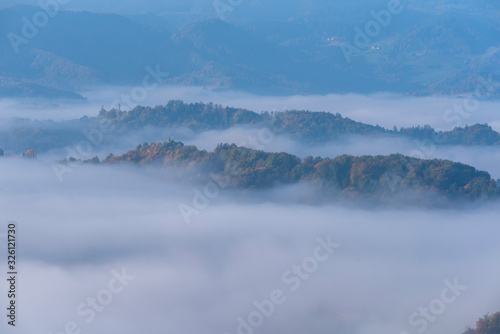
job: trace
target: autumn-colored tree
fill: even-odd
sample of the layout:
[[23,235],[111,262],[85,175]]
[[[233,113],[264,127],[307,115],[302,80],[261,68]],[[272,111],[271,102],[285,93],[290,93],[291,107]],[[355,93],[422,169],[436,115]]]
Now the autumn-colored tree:
[[467,327],[465,332],[462,334],[500,334],[500,312],[491,315],[487,314],[481,318],[478,319],[476,323],[476,328],[474,329]]
[[500,312],[496,312],[498,313],[491,315],[488,314],[478,320],[476,324],[476,333],[479,334],[500,334]]
[[23,155],[25,158],[36,159],[37,157],[37,151],[32,149],[30,149],[26,151]]
[[[313,183],[321,191],[344,194],[352,198],[374,195],[379,197],[396,195],[395,191],[411,191],[415,192],[428,191],[448,199],[460,197],[474,198],[500,196],[500,189],[488,173],[477,170],[471,166],[440,159],[425,160],[408,157],[398,154],[386,156],[359,156],[344,155],[331,159],[307,157],[303,160],[296,156],[286,153],[272,153],[238,146],[234,144],[219,144],[212,153],[170,139],[168,142],[139,145],[136,149],[119,156],[108,156],[102,163],[112,163],[125,162],[137,164],[158,164],[179,167],[184,171],[201,170],[207,172],[201,174],[197,172],[195,176],[213,174],[230,176],[232,186],[243,188],[265,189],[278,184],[284,185],[304,181]],[[388,176],[394,181],[391,187],[387,187]]]

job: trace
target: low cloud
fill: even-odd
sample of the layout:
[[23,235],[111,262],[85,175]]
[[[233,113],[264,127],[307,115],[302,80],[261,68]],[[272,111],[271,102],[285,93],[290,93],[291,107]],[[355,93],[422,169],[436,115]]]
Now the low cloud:
[[[465,107],[469,100],[463,97],[438,96],[422,97],[409,97],[388,93],[381,93],[369,95],[349,94],[343,95],[331,94],[327,95],[291,96],[260,96],[240,91],[216,91],[209,87],[169,86],[162,86],[149,93],[139,104],[152,106],[165,104],[170,100],[182,100],[188,103],[195,102],[211,102],[225,106],[246,108],[255,112],[268,111],[300,110],[323,111],[341,114],[354,120],[371,124],[376,124],[390,129],[394,126],[405,127],[428,124],[441,130],[451,130],[457,126],[461,127],[478,123],[488,123],[500,132],[498,110],[499,102],[495,100],[478,101],[471,98],[476,103],[466,107],[474,111],[468,111]],[[95,116],[103,105],[107,110],[123,94],[129,94],[132,87],[103,86],[90,88],[80,93],[87,98],[87,102],[74,106],[67,102],[61,102],[59,107],[52,106],[48,103],[33,104],[37,100],[12,100],[0,99],[2,110],[0,117],[18,116],[39,119],[69,119],[86,115]],[[135,106],[121,105],[124,110]]]
[[399,153],[408,156],[425,159],[446,159],[470,165],[478,169],[489,172],[493,178],[500,178],[500,167],[496,161],[500,161],[500,149],[495,146],[475,146],[441,145],[404,138],[375,138],[352,135],[343,136],[335,141],[314,144],[304,143],[289,136],[272,133],[263,140],[258,140],[263,128],[250,128],[234,127],[228,130],[218,131],[207,131],[200,134],[189,133],[184,135],[180,134],[176,139],[181,140],[187,144],[191,144],[208,151],[213,151],[218,143],[232,143],[254,149],[272,152],[287,152],[303,158],[309,156],[334,157],[346,154],[359,156],[364,155],[386,155]]
[[[61,184],[56,180],[49,165],[42,162],[10,159],[0,159],[1,208],[0,221],[18,221],[20,295],[17,332],[61,333],[68,323],[75,322],[83,331],[100,334],[115,331],[126,334],[139,332],[158,333],[170,332],[231,334],[237,332],[239,317],[245,319],[256,310],[255,303],[269,299],[272,291],[280,289],[287,298],[254,332],[327,333],[338,331],[345,333],[418,333],[419,327],[410,325],[408,318],[440,297],[447,280],[468,287],[427,325],[426,333],[461,333],[464,327],[485,313],[498,311],[498,278],[500,271],[496,265],[499,251],[498,205],[487,205],[465,210],[373,210],[343,207],[335,204],[316,206],[286,204],[286,192],[268,192],[241,200],[224,191],[189,225],[185,224],[178,210],[179,204],[192,199],[192,188],[166,181],[165,170],[119,166],[82,166]],[[329,237],[341,246],[292,292],[282,275],[313,255],[319,239]],[[76,310],[88,298],[103,298],[115,271],[123,271],[135,278],[88,322]],[[7,327],[6,334],[15,332]]]

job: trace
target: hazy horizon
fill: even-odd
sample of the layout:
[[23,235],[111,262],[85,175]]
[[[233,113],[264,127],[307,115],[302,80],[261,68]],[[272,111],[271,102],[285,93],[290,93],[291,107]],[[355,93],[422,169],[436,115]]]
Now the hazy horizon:
[[499,272],[500,152],[500,3],[488,0],[353,0],[295,0],[291,1],[231,0],[3,0],[0,4],[0,233],[2,334],[138,334],[256,334],[277,333],[300,334],[500,334]]

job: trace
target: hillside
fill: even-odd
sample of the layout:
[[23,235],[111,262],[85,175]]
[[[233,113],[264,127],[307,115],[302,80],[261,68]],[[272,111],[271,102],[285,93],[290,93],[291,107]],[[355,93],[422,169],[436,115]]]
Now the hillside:
[[337,139],[344,135],[380,136],[409,138],[423,140],[431,140],[440,145],[500,145],[500,134],[487,125],[479,124],[455,129],[451,131],[437,131],[429,126],[396,129],[390,130],[384,128],[355,121],[336,113],[291,110],[282,112],[264,112],[259,114],[245,109],[226,107],[219,105],[199,103],[184,103],[180,101],[169,101],[165,106],[147,107],[139,106],[128,112],[108,111],[102,110],[98,118],[117,126],[118,130],[125,133],[150,126],[171,128],[186,127],[195,131],[228,129],[232,126],[240,125],[267,127],[276,133],[286,134],[295,139],[318,143]]
[[[0,40],[0,76],[49,88],[78,91],[83,87],[96,84],[119,85],[136,85],[142,81],[147,66],[159,66],[170,75],[167,82],[174,84],[207,86],[217,89],[238,89],[262,94],[369,93],[384,91],[414,95],[473,93],[481,84],[481,78],[491,76],[495,82],[500,79],[499,50],[500,42],[497,18],[498,9],[491,3],[480,6],[468,0],[455,7],[445,2],[438,7],[434,3],[409,1],[400,13],[391,17],[391,23],[363,45],[356,45],[362,27],[374,20],[368,9],[381,10],[387,5],[368,3],[340,5],[334,2],[318,1],[314,4],[297,3],[287,9],[289,16],[271,20],[258,7],[275,7],[269,4],[251,4],[221,21],[209,5],[210,15],[189,19],[183,25],[169,13],[163,13],[125,16],[84,11],[61,10],[32,37],[17,45],[13,41],[11,33],[22,39],[23,17],[31,18],[41,8],[28,6],[17,6],[0,9],[0,30],[10,37]],[[49,92],[39,89],[31,91],[33,96],[55,97]],[[498,88],[492,95],[500,96]]]
[[[121,139],[145,131],[154,133],[154,129],[170,130],[187,128],[197,134],[211,130],[224,130],[236,126],[262,129],[266,128],[278,135],[285,135],[294,140],[312,144],[317,144],[339,140],[351,135],[362,136],[367,140],[378,138],[410,139],[424,141],[430,141],[436,145],[489,146],[500,146],[500,134],[486,124],[477,124],[447,131],[437,131],[429,126],[420,126],[390,130],[378,126],[362,123],[343,116],[338,113],[319,112],[293,110],[281,112],[266,112],[258,113],[242,108],[226,107],[211,103],[186,103],[177,100],[169,101],[166,105],[152,107],[138,106],[126,113],[115,109],[107,110],[102,109],[97,117],[87,117],[63,122],[47,121],[36,121],[16,118],[6,121],[11,126],[0,129],[0,147],[8,151],[22,152],[28,149],[36,149],[40,152],[77,143],[87,139],[83,133],[99,129],[104,123],[113,128],[112,132],[105,136],[104,143]],[[165,140],[164,136],[153,140]]]
[[[468,199],[498,197],[500,193],[500,185],[486,172],[478,171],[474,168],[463,164],[440,159],[422,160],[397,154],[386,156],[356,156],[345,155],[334,158],[308,157],[304,159],[285,153],[272,153],[240,147],[233,144],[221,144],[212,152],[199,150],[194,146],[187,146],[180,142],[171,140],[167,142],[140,145],[135,149],[118,156],[109,155],[102,163],[107,165],[121,163],[139,165],[158,165],[177,168],[170,177],[188,182],[208,182],[212,179],[217,181],[221,186],[239,189],[267,189],[279,185],[289,185],[304,182],[311,184],[323,200],[338,198],[349,198],[353,199],[366,198],[379,200],[383,198],[396,198],[401,195],[408,194],[415,196],[419,194],[433,194],[428,199]],[[99,163],[98,158],[86,162]]]

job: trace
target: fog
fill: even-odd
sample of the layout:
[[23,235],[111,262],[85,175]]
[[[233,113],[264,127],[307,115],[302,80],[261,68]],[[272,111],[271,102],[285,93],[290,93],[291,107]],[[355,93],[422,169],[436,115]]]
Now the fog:
[[[283,96],[262,96],[240,91],[218,91],[208,87],[166,86],[149,92],[144,101],[136,101],[142,105],[161,105],[172,99],[182,100],[187,103],[202,102],[211,102],[233,107],[245,108],[256,112],[267,111],[304,110],[338,113],[357,121],[389,128],[395,127],[408,127],[428,124],[436,128],[444,130],[451,130],[455,127],[461,127],[478,123],[489,123],[496,131],[500,131],[500,100],[479,100],[473,96],[458,96],[454,97],[446,96],[410,97],[389,93],[381,93],[369,95],[350,94],[342,95],[335,94],[303,96],[299,95]],[[105,87],[101,89],[84,92],[85,96],[96,104],[108,106],[123,94],[130,94],[132,88]]]
[[[500,99],[489,98],[500,85],[479,75],[497,70],[495,5],[490,1],[404,0],[405,13],[387,28],[399,10],[390,10],[391,0],[277,0],[273,1],[251,0],[1,0],[0,9],[21,4],[46,7],[45,11],[1,11],[6,15],[18,15],[18,20],[6,20],[3,48],[7,51],[1,76],[4,94],[63,94],[48,88],[78,89],[82,101],[33,98],[0,98],[0,233],[2,334],[138,334],[264,334],[268,333],[313,334],[461,334],[481,316],[499,311],[500,199],[455,199],[456,183],[449,187],[449,192],[398,190],[399,176],[388,172],[379,180],[388,190],[374,195],[358,194],[326,198],[317,184],[304,182],[263,190],[226,188],[208,180],[207,171],[193,163],[184,169],[122,163],[110,165],[67,162],[63,174],[54,161],[72,157],[84,160],[122,154],[146,142],[162,142],[172,139],[212,152],[220,143],[231,143],[268,152],[285,152],[299,156],[382,155],[397,153],[424,159],[441,158],[469,164],[500,180],[500,146],[447,146],[407,139],[347,135],[329,142],[313,143],[254,125],[199,132],[186,128],[158,128],[153,124],[134,132],[85,128],[98,122],[75,121],[85,116],[97,117],[101,108],[128,111],[137,106],[165,105],[170,100],[210,103],[260,112],[303,110],[338,113],[353,120],[390,129],[426,125],[443,131],[483,122],[500,132]],[[476,92],[465,96],[405,96],[391,93],[265,96],[243,91],[173,85],[184,82],[212,82],[250,88],[262,83],[278,89],[321,91],[344,79],[347,90],[357,78],[373,78],[373,82],[359,82],[358,91],[368,91],[380,84],[398,91],[421,90],[458,92],[479,82]],[[376,188],[364,163],[353,174],[366,190]],[[16,271],[16,328],[8,325],[13,285],[10,271]],[[10,268],[7,230],[15,223],[16,266]],[[447,187],[447,168],[437,168],[423,176]],[[360,47],[360,31],[366,38],[353,65],[345,49],[351,42]],[[52,21],[60,10],[120,14],[122,18],[99,15],[63,15]],[[267,50],[260,61],[237,55],[247,50]],[[237,30],[219,33],[227,25],[207,24],[207,20],[227,20]],[[77,82],[126,83],[132,86],[80,86]],[[311,71],[291,71],[285,71],[286,64],[308,65]],[[482,180],[464,188],[483,194]],[[35,149],[36,160],[20,156],[29,149]],[[97,32],[109,32],[98,39],[87,38]],[[72,50],[77,39],[85,52]],[[260,180],[275,178],[264,170]],[[137,45],[121,53],[120,45]],[[19,118],[60,122],[29,122]],[[344,177],[344,171],[335,170],[336,177]],[[118,30],[124,43],[113,37]],[[328,166],[318,174],[329,175]]]
[[357,121],[389,128],[398,127],[408,127],[428,124],[438,129],[451,130],[455,127],[461,127],[478,123],[487,123],[500,132],[500,100],[479,100],[473,96],[463,97],[432,96],[428,97],[410,97],[389,93],[383,93],[368,95],[351,94],[341,95],[336,94],[322,95],[262,96],[240,91],[219,91],[209,87],[162,86],[137,99],[131,98],[134,87],[96,87],[80,92],[87,100],[76,105],[65,101],[57,102],[39,101],[35,99],[16,100],[8,99],[0,99],[0,117],[25,117],[33,119],[54,119],[58,120],[97,115],[102,106],[108,110],[121,104],[122,110],[129,110],[138,105],[152,106],[165,104],[170,100],[182,100],[187,103],[202,102],[206,103],[211,102],[225,106],[244,108],[257,112],[266,111],[305,110],[338,113]]
[[[333,158],[337,156],[346,154],[353,155],[388,155],[397,153],[422,159],[446,159],[474,166],[478,169],[488,171],[495,179],[500,177],[500,167],[498,163],[500,159],[500,149],[495,146],[479,146],[439,145],[431,141],[423,141],[401,138],[376,138],[350,135],[341,137],[336,141],[314,144],[293,140],[290,136],[273,133],[266,128],[247,128],[236,127],[223,131],[208,131],[197,135],[187,132],[182,133],[177,131],[178,138],[187,144],[191,144],[208,151],[213,151],[218,143],[233,143],[239,146],[244,146],[249,148],[271,152],[286,152],[304,158],[308,156],[316,156]],[[166,130],[165,133],[174,133],[174,130]]]
[[[170,100],[182,100],[186,102],[212,102],[226,106],[246,108],[255,112],[270,111],[300,110],[323,111],[341,114],[354,120],[388,128],[397,127],[406,127],[429,124],[437,129],[450,130],[457,126],[463,126],[478,123],[487,123],[500,132],[499,101],[492,100],[478,101],[455,97],[404,97],[393,94],[357,95],[293,96],[256,96],[245,92],[225,91],[216,91],[206,87],[166,86],[149,92],[146,97],[137,104],[152,106],[165,104]],[[363,155],[384,155],[396,153],[427,159],[432,158],[441,158],[469,164],[481,170],[486,170],[495,178],[500,178],[500,168],[497,163],[500,153],[497,147],[438,146],[432,143],[401,139],[377,139],[352,136],[344,137],[334,142],[312,145],[296,141],[285,135],[265,132],[268,129],[235,127],[224,131],[209,131],[197,134],[187,129],[162,129],[148,128],[127,137],[116,137],[112,134],[106,136],[106,144],[95,148],[87,158],[98,156],[102,159],[111,153],[121,154],[145,142],[166,141],[170,137],[212,152],[219,143],[230,143],[271,152],[286,152],[305,157],[309,155],[327,157],[334,157],[342,154]],[[0,101],[0,117],[4,119],[1,123],[2,129],[9,124],[5,119],[15,117],[23,117],[40,120],[51,119],[59,121],[79,118],[83,116],[96,116],[103,105],[108,110],[121,104],[122,110],[128,110],[137,105],[127,106],[122,97],[130,93],[134,87],[102,87],[85,91],[87,102],[77,103],[4,99]],[[48,162],[66,157],[65,144],[57,149],[40,155],[40,158]],[[261,134],[266,134],[265,140],[255,141]]]
[[306,143],[296,140],[287,135],[276,134],[264,127],[233,127],[227,130],[218,131],[214,130],[196,133],[186,128],[164,129],[152,127],[124,136],[105,135],[106,143],[98,146],[93,146],[90,152],[84,156],[75,156],[68,152],[75,152],[76,145],[70,146],[73,150],[63,147],[40,153],[38,158],[48,163],[70,157],[89,159],[97,155],[102,161],[111,153],[115,155],[120,155],[136,148],[138,144],[157,142],[165,142],[169,137],[188,145],[194,145],[199,149],[211,152],[221,143],[228,143],[253,149],[269,152],[286,152],[304,158],[308,156],[328,158],[333,158],[345,154],[358,156],[365,155],[380,155],[401,154],[422,159],[445,159],[470,165],[477,169],[489,172],[494,179],[500,179],[500,165],[496,162],[500,161],[500,149],[495,146],[477,146],[439,145],[430,141],[423,141],[401,138],[376,138],[350,135],[344,136],[335,141],[314,144]]
[[[448,290],[447,298],[453,299],[426,324],[425,333],[461,333],[466,325],[473,325],[478,316],[499,310],[498,293],[499,268],[495,265],[500,250],[498,218],[499,205],[477,206],[466,211],[434,210],[373,210],[346,208],[335,204],[320,206],[288,205],[286,198],[301,190],[256,194],[254,199],[240,200],[223,188],[187,225],[179,211],[179,204],[192,205],[194,193],[191,187],[174,185],[161,176],[168,171],[145,168],[79,166],[60,184],[48,163],[14,159],[0,159],[0,221],[18,221],[19,304],[17,328],[6,333],[60,333],[73,320],[83,332],[99,334],[113,332],[128,333],[237,333],[238,317],[246,319],[257,309],[253,303],[268,300],[275,289],[283,292],[282,301],[254,332],[321,333],[418,333],[424,322],[421,316],[412,319],[419,324],[412,327],[408,318],[421,307],[437,306],[448,283],[460,286],[456,296]],[[318,246],[317,237],[327,241],[328,235],[336,246],[332,254],[310,271],[306,280],[290,273],[292,266],[306,263]],[[107,299],[106,291],[114,271],[121,272],[124,267],[126,276],[133,276],[122,291]],[[88,307],[77,309],[88,297],[106,301],[92,319]]]
[[[60,182],[49,163],[64,158],[67,152],[62,148],[40,153],[38,162],[9,157],[0,160],[0,220],[18,222],[19,272],[18,322],[15,331],[59,334],[76,330],[98,334],[118,331],[125,334],[141,332],[220,333],[329,333],[333,330],[344,333],[462,333],[466,325],[473,325],[478,317],[499,310],[498,265],[499,203],[475,204],[461,210],[429,210],[417,206],[412,209],[377,209],[332,203],[328,205],[303,205],[314,193],[305,184],[241,195],[223,188],[185,221],[179,206],[199,207],[197,191],[204,192],[204,185],[178,184],[168,180],[173,171],[148,167],[79,165]],[[106,144],[94,148],[89,157],[123,153],[146,141],[163,141],[170,137],[212,151],[218,143],[226,142],[272,152],[288,152],[301,157],[400,153],[423,158],[445,158],[470,164],[500,179],[499,150],[493,147],[436,146],[405,139],[367,139],[357,136],[347,136],[333,142],[310,145],[278,133],[263,133],[263,128],[235,127],[227,130],[196,133],[187,129],[162,129],[148,128],[127,137],[106,136]],[[340,113],[355,120],[387,127],[429,124],[447,131],[457,125],[442,118],[445,112],[464,99],[441,97],[403,97],[389,94],[270,97],[259,97],[243,92],[219,92],[204,88],[171,86],[150,92],[140,105],[158,105],[176,99],[192,102],[213,102],[260,112],[299,109]],[[83,103],[7,100],[0,101],[3,118],[16,117],[63,120],[96,115],[101,107],[110,108],[132,87],[113,88],[86,91],[87,101]],[[461,119],[461,125],[487,122],[498,130],[498,101],[481,101],[475,112]],[[293,271],[293,266],[309,263],[319,244],[318,239],[326,240],[330,237],[339,247],[303,277]],[[277,293],[280,297],[272,311],[259,311],[255,304],[264,305]],[[125,285],[118,293],[110,292],[124,269]],[[5,236],[0,231],[0,243],[5,244]]]

